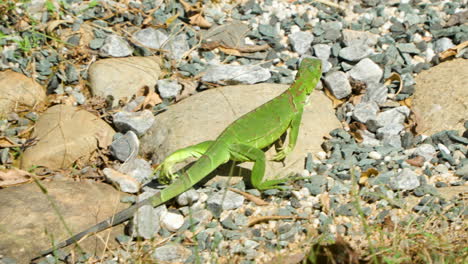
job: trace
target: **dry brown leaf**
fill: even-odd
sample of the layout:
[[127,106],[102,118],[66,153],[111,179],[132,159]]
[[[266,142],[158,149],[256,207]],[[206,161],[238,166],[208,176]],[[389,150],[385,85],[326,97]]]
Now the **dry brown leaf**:
[[69,24],[73,23],[73,20],[55,20],[48,22],[46,25],[46,32],[50,34],[60,25],[63,24]]
[[466,41],[454,47],[448,49],[440,53],[439,54],[440,59],[444,60],[445,59],[449,57],[454,56],[458,54],[464,49],[467,47],[468,47],[468,41]]
[[187,12],[194,11],[194,7],[192,7],[192,5],[188,3],[183,0],[179,0],[179,1],[182,5],[185,11]]
[[229,48],[225,48],[221,46],[218,46],[219,50],[229,55],[238,56],[243,56],[241,52],[236,49]]
[[132,110],[137,111],[145,109],[151,109],[156,105],[162,102],[162,100],[160,96],[156,93],[154,89],[149,88],[148,86],[144,86],[136,93],[136,97],[143,96],[145,96],[145,98],[142,103],[141,103],[136,107]]
[[411,108],[412,102],[412,97],[409,97],[403,100],[399,101],[399,104],[403,106],[408,106],[406,107]]
[[177,102],[186,98],[196,93],[197,83],[189,79],[184,79],[180,78],[177,80],[183,87],[183,88],[182,92],[178,95],[176,97],[176,102]]
[[203,16],[201,13],[197,13],[189,18],[190,20],[190,24],[198,26],[202,28],[209,28],[213,25],[207,21]]
[[379,175],[379,171],[377,169],[373,168],[370,168],[365,171],[361,173],[361,175],[359,179],[359,184],[362,185],[366,185],[368,183],[368,179],[374,177],[378,176]]
[[165,22],[166,26],[169,27],[169,25],[173,22],[179,17],[179,13],[176,13],[176,14],[168,18]]
[[23,170],[17,169],[18,168],[13,168],[8,170],[0,171],[0,188],[3,188],[16,185],[23,183],[30,182],[31,180],[31,174]]
[[330,198],[328,193],[324,193],[320,195],[320,202],[322,206],[322,211],[326,214],[328,214],[330,211]]
[[425,158],[421,156],[416,156],[416,157],[409,159],[406,160],[407,163],[413,166],[420,167],[422,167],[424,164]]
[[332,100],[333,108],[336,108],[342,104],[347,100],[345,99],[338,99],[328,90],[330,89],[325,88],[324,90],[325,94],[328,98]]
[[5,136],[1,136],[0,139],[0,148],[4,148],[17,147],[22,145],[16,144],[11,140],[7,137]]
[[398,90],[395,95],[398,95],[401,91],[403,87],[403,82],[401,76],[397,73],[394,72],[386,79],[384,84],[386,85],[390,85],[393,81],[395,81],[399,82],[399,86]]

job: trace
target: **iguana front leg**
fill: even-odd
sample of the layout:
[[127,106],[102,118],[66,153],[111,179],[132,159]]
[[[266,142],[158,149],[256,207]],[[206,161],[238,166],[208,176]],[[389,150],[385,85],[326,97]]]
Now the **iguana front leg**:
[[158,180],[162,183],[168,183],[172,181],[176,178],[172,171],[172,167],[176,164],[182,162],[191,157],[198,158],[204,154],[214,141],[205,141],[198,144],[183,148],[176,151],[172,153],[160,164],[155,168],[154,173],[160,170],[160,174]]
[[296,144],[298,136],[300,124],[303,112],[302,108],[301,110],[296,113],[293,117],[290,124],[289,136],[289,140],[287,145],[284,145],[277,149],[278,153],[277,151],[276,155],[271,159],[275,161],[282,160],[293,150]]
[[251,182],[254,188],[260,190],[273,189],[277,189],[284,190],[284,187],[279,185],[279,184],[283,183],[289,179],[279,179],[264,181],[265,169],[265,156],[264,152],[260,149],[251,146],[240,144],[233,144],[229,146],[229,150],[231,154],[231,159],[238,161],[250,161],[254,162],[251,174]]

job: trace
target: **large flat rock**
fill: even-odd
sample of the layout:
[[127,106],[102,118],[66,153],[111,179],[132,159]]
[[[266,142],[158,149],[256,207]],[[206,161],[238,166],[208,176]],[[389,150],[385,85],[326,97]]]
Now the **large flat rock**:
[[57,105],[50,108],[43,113],[36,124],[32,137],[38,139],[37,144],[27,149],[22,158],[21,167],[27,170],[34,166],[44,166],[53,169],[67,168],[77,160],[82,159],[86,160],[99,146],[105,148],[112,142],[112,138],[115,132],[107,123],[96,116],[85,110],[75,107],[63,105]]
[[430,135],[445,130],[458,130],[460,134],[464,131],[463,125],[468,117],[468,60],[464,59],[458,59],[445,62],[420,73],[416,78],[416,89],[413,102],[414,109],[421,118],[418,124],[418,131],[425,134]]
[[[141,139],[141,149],[140,154],[152,158],[153,163],[160,163],[168,155],[175,150],[204,141],[214,139],[232,122],[241,116],[283,92],[289,86],[274,84],[259,84],[255,85],[246,85],[228,86],[210,90],[197,94],[172,106],[165,112],[157,116],[153,126]],[[278,162],[268,162],[266,174],[270,177],[284,176],[290,172],[300,172],[304,167],[304,159],[308,152],[314,153],[321,150],[320,146],[325,135],[330,131],[340,126],[330,100],[320,91],[315,91],[311,97],[309,105],[305,107],[300,129],[298,141],[295,149],[286,159],[284,163]],[[274,153],[274,148],[267,154],[267,158]],[[218,175],[229,176],[223,172],[217,171]],[[253,163],[245,163],[247,168]],[[257,122],[265,122],[263,119]],[[271,126],[276,125],[271,122]],[[249,176],[251,172],[246,172]]]
[[24,106],[28,108],[31,108],[46,101],[46,96],[45,89],[31,78],[19,73],[9,70],[5,71],[0,71],[0,118],[10,112],[17,110],[19,106]]
[[[69,235],[59,217],[59,213],[73,233],[79,232],[93,225],[110,217],[117,212],[128,206],[119,202],[121,193],[106,184],[84,182],[54,181],[41,183],[48,192],[46,196],[35,183],[18,186],[0,190],[0,229],[2,234],[0,238],[0,255],[15,259],[20,263],[29,263],[29,260],[40,252],[50,247],[52,237],[55,241],[67,239]],[[92,235],[79,243],[83,250],[94,253],[101,253],[109,236],[108,244],[113,245],[115,236],[123,232],[122,224],[118,227],[109,229],[98,234],[104,241]],[[52,207],[51,203],[55,204],[57,211]],[[75,248],[72,244],[69,248]]]

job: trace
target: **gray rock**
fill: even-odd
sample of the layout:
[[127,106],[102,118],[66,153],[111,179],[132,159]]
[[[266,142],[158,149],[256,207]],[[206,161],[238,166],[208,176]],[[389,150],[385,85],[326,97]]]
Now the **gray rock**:
[[352,89],[347,76],[344,72],[338,71],[334,72],[332,72],[327,74],[324,80],[327,86],[333,94],[337,99],[341,99],[346,97],[350,95]]
[[372,46],[376,45],[378,41],[379,35],[370,33],[371,32],[365,31],[358,31],[347,29],[343,29],[342,33],[343,37],[343,41],[344,43],[347,47],[355,45],[363,45]]
[[370,119],[374,119],[377,117],[377,113],[379,109],[378,105],[374,102],[362,102],[358,104],[357,104],[353,110],[353,118],[358,121],[362,123],[368,122],[366,121]]
[[411,190],[415,189],[420,186],[420,181],[418,176],[415,172],[408,168],[404,168],[399,174],[391,178],[390,181],[389,186],[394,190]]
[[176,80],[164,79],[162,80],[158,80],[157,83],[158,90],[160,95],[163,99],[167,99],[176,97],[182,89],[182,85],[179,84]]
[[439,53],[444,51],[455,46],[450,38],[444,37],[435,41],[435,46],[434,51],[435,53]]
[[339,57],[348,61],[358,61],[363,59],[367,57],[373,53],[372,48],[371,50],[368,46],[362,45],[355,45],[347,47],[346,47],[340,50],[339,53]]
[[430,144],[422,144],[417,147],[416,147],[414,151],[414,155],[420,156],[424,157],[426,161],[430,161],[432,159],[436,156],[436,151],[435,147]]
[[455,175],[462,177],[468,177],[468,164],[465,164],[465,165],[459,168],[455,171]]
[[137,158],[135,158],[122,164],[122,165],[119,169],[119,171],[125,174],[130,176],[135,179],[142,185],[147,183],[152,180],[153,174],[153,170],[149,162],[143,159]]
[[338,194],[348,194],[350,190],[350,187],[346,185],[339,181],[335,181],[335,182],[331,188],[329,192],[329,194],[333,194],[331,195]]
[[163,246],[156,248],[152,254],[152,258],[158,262],[175,263],[185,263],[192,253],[189,249],[187,249],[181,245],[179,244],[174,243],[170,243]]
[[304,188],[305,187],[309,190],[310,194],[315,196],[316,195],[323,193],[326,189],[327,184],[328,182],[326,177],[320,176],[315,176],[310,178],[310,183],[308,183],[304,184]]
[[126,40],[119,36],[115,35],[110,35],[104,40],[104,45],[100,48],[100,52],[101,52],[103,56],[116,57],[125,57],[130,56],[133,52],[132,48],[130,46],[127,42]]
[[103,169],[103,173],[105,176],[107,181],[113,184],[118,187],[121,191],[128,193],[135,193],[139,192],[141,185],[137,180],[132,178],[127,175],[118,172],[118,171],[108,168]]
[[361,131],[361,136],[363,140],[361,143],[362,146],[367,147],[373,147],[378,146],[381,144],[380,140],[376,139],[376,135],[366,130],[363,131]]
[[408,107],[404,106],[400,106],[380,113],[378,114],[376,119],[369,119],[366,124],[369,130],[372,131],[376,131],[378,128],[386,126],[392,126],[396,124],[403,124],[405,120],[409,115],[410,114],[410,110]]
[[185,54],[190,48],[188,43],[187,40],[186,34],[180,34],[168,41],[167,45],[164,46],[164,48],[169,50],[170,52],[170,56],[172,59],[179,60],[183,58]]
[[[155,208],[150,205],[145,205],[139,208],[135,214],[132,220],[131,231],[133,237],[141,237],[145,239],[150,239],[154,237],[159,231],[161,227],[160,222],[160,217],[168,211],[164,204]],[[158,191],[147,191],[138,196],[138,201],[141,201],[154,195]]]
[[[416,46],[414,43],[397,43],[396,46],[399,51],[403,53],[419,54],[420,52],[420,51]],[[406,85],[406,82],[405,83]]]
[[313,44],[314,55],[318,58],[322,60],[328,60],[331,54],[331,46],[330,46],[326,44],[315,44],[314,46]]
[[215,205],[213,206],[218,207],[222,206],[222,210],[227,211],[225,210],[230,210],[235,209],[241,207],[245,199],[242,195],[235,193],[231,191],[220,191],[210,196],[207,201],[207,205]]
[[134,158],[138,155],[139,147],[139,141],[137,135],[132,131],[127,131],[124,135],[120,134],[116,134],[113,141],[110,146],[110,151],[113,157],[123,162],[130,160]]
[[114,99],[113,106],[117,106],[119,100],[127,101],[140,91],[144,86],[155,87],[156,83],[159,78],[161,73],[160,66],[160,59],[155,56],[150,56],[146,57],[111,58],[99,60],[91,65],[88,72],[88,80],[90,83],[90,89],[93,96],[99,96],[107,99],[110,94]]
[[221,83],[224,81],[232,82],[232,81],[240,83],[252,84],[268,80],[272,76],[269,70],[259,66],[255,65],[215,65],[209,67],[203,76],[202,81],[206,82],[210,82]]
[[370,83],[372,84],[368,84],[366,91],[362,99],[362,102],[374,102],[380,105],[385,103],[387,99],[388,94],[388,90],[386,86],[380,83]]
[[364,82],[367,84],[374,83],[378,83],[382,77],[383,75],[383,70],[375,63],[370,59],[369,58],[365,58],[355,65],[349,72],[350,77],[356,80]]
[[161,30],[159,30],[149,27],[139,31],[134,34],[134,38],[141,44],[149,48],[156,49],[161,49],[165,43],[168,39],[168,36]]
[[404,129],[404,125],[400,124],[394,124],[386,126],[385,126],[378,129],[377,130],[376,132],[377,138],[383,139],[387,137],[398,135]]
[[448,173],[449,170],[447,166],[443,164],[438,164],[438,165],[434,167],[435,171],[440,172],[438,173],[444,174]]
[[169,212],[163,213],[160,217],[160,226],[164,228],[171,232],[175,232],[181,228],[183,226],[184,222],[184,217],[181,215],[177,213],[171,212],[167,211]]
[[297,53],[301,55],[306,53],[310,51],[312,41],[313,43],[314,37],[310,32],[309,32],[299,31],[289,35],[289,39],[291,43],[293,48]]
[[189,205],[195,202],[200,198],[200,194],[195,190],[193,189],[191,189],[179,195],[176,200],[177,200],[177,202],[180,206],[184,206]]
[[119,112],[113,115],[113,121],[116,128],[121,132],[126,132],[130,130],[134,132],[139,136],[143,135],[148,129],[152,126],[155,119],[151,111],[147,110],[144,110],[140,112]]

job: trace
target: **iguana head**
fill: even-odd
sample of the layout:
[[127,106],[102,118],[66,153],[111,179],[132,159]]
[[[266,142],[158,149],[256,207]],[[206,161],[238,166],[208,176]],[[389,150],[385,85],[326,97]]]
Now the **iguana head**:
[[308,95],[311,94],[314,89],[319,81],[322,73],[322,63],[320,59],[312,58],[304,58],[300,64],[297,77],[296,78],[298,84],[297,88]]

